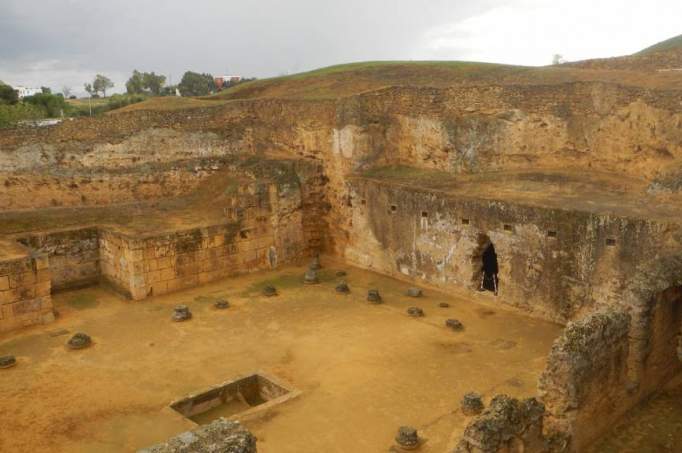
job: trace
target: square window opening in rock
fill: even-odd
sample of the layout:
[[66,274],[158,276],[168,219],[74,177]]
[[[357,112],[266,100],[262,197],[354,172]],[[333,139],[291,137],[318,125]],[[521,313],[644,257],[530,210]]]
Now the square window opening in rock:
[[390,206],[390,210],[393,214],[394,213],[397,211],[397,205],[392,205]]
[[461,221],[462,224],[465,225],[469,225],[470,223],[470,219],[466,218],[462,218]]
[[222,384],[173,402],[170,407],[178,413],[200,425],[207,424],[222,417],[228,418],[240,418],[282,403],[295,396],[299,393],[273,378],[262,373],[255,373]]
[[504,231],[512,231],[513,229],[512,225],[508,224],[504,224],[503,229],[504,227]]
[[547,232],[547,236],[551,238],[556,238],[558,235],[557,231],[553,231],[551,230]]
[[423,219],[424,218],[428,218],[428,212],[426,211],[422,211],[421,215]]
[[609,246],[615,246],[616,244],[616,239],[611,238],[607,238],[609,239],[606,239],[606,245]]

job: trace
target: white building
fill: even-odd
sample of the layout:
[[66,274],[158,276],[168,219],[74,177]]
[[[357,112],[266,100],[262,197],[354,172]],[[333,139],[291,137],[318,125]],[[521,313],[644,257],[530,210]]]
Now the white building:
[[23,99],[25,97],[31,96],[42,93],[42,89],[38,88],[33,88],[21,86],[17,86],[13,88],[17,91],[19,99]]

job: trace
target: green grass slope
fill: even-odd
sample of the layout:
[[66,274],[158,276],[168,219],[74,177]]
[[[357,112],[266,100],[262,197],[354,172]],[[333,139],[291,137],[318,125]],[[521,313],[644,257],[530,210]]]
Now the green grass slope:
[[444,88],[460,86],[531,85],[543,86],[583,82],[598,82],[654,89],[682,89],[682,77],[677,73],[657,73],[651,69],[675,66],[678,52],[670,52],[662,55],[675,60],[662,62],[660,50],[682,49],[682,35],[658,44],[642,51],[642,55],[592,60],[552,66],[533,67],[462,61],[373,61],[336,65],[297,74],[242,83],[215,95],[195,98],[179,98],[173,97],[153,98],[115,111],[121,113],[142,110],[180,110],[221,105],[230,101],[263,98],[274,99],[319,100],[338,99],[395,86]]
[[281,97],[303,99],[329,99],[343,97],[391,86],[419,86],[442,87],[474,82],[491,83],[505,76],[526,72],[532,68],[525,67],[483,63],[451,61],[373,61],[338,65],[292,75],[254,81],[241,84],[220,93],[210,99],[239,99],[263,97]]
[[619,59],[605,59],[572,64],[535,67],[456,61],[392,61],[355,63],[333,66],[298,74],[254,81],[238,85],[213,96],[201,98],[205,100],[220,100],[225,101],[241,99],[270,98],[309,100],[338,99],[384,88],[399,86],[444,88],[458,86],[532,85],[552,85],[579,82],[591,82],[595,81],[650,88],[682,88],[682,78],[676,77],[671,81],[669,76],[641,72],[637,62],[631,62],[620,67],[611,63]]
[[661,42],[642,50],[634,55],[645,55],[653,53],[662,52],[673,50],[682,50],[682,35],[677,36]]

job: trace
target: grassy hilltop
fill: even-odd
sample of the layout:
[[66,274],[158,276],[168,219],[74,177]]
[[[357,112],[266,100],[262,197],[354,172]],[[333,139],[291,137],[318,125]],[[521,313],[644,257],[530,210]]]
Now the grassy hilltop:
[[646,48],[636,54],[637,55],[644,55],[653,53],[670,51],[674,51],[682,49],[682,34],[677,36],[669,39],[656,44],[652,46]]
[[200,98],[154,98],[142,103],[127,107],[118,111],[143,110],[170,110],[217,105],[233,100],[263,98],[313,100],[336,99],[396,86],[445,88],[455,86],[536,85],[551,85],[578,82],[600,82],[636,86],[652,89],[682,89],[682,74],[659,71],[668,68],[682,66],[682,35],[647,48],[631,56],[619,57],[540,67],[519,66],[488,63],[455,61],[372,61],[337,65],[286,76],[257,80],[240,84],[214,95]]

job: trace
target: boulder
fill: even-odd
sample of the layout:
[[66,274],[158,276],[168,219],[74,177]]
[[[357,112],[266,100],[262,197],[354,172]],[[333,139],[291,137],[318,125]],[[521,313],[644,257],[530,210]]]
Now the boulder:
[[69,339],[66,346],[70,349],[75,350],[83,349],[89,347],[92,343],[91,337],[84,333],[77,333]]
[[341,281],[336,287],[335,289],[337,293],[339,293],[346,294],[350,292],[349,286],[348,286],[347,282],[343,281]]
[[409,307],[407,310],[408,315],[414,317],[421,317],[426,316],[424,312],[421,308],[417,307]]
[[461,402],[460,407],[463,414],[469,416],[479,415],[484,409],[484,404],[481,395],[474,392],[470,392],[465,394]]
[[374,289],[370,289],[368,292],[367,299],[370,303],[376,304],[380,304],[383,302],[378,290]]
[[4,356],[0,357],[0,369],[5,369],[10,368],[16,365],[16,361],[15,357],[11,355],[6,355],[8,356]]
[[230,305],[228,301],[224,299],[219,299],[214,302],[214,307],[217,309],[222,310],[226,309],[230,307]]
[[174,309],[174,311],[171,319],[175,322],[181,322],[189,320],[193,317],[189,309],[186,305],[177,305]]
[[304,277],[304,284],[315,284],[319,283],[319,280],[317,271],[311,268],[306,271]]
[[542,434],[544,406],[534,398],[519,401],[506,395],[497,395],[492,400],[489,408],[471,421],[465,429],[459,443],[453,452],[457,453],[526,451],[531,452],[539,451],[547,452],[564,451],[551,447]]
[[267,285],[262,289],[262,294],[267,297],[277,296],[277,291],[275,287],[272,285]]
[[401,426],[395,438],[397,445],[403,449],[416,449],[420,444],[420,439],[416,429],[412,427],[408,426]]
[[464,329],[464,327],[462,323],[458,320],[454,319],[447,319],[445,322],[446,327],[450,328],[452,330],[456,331],[460,331]]

